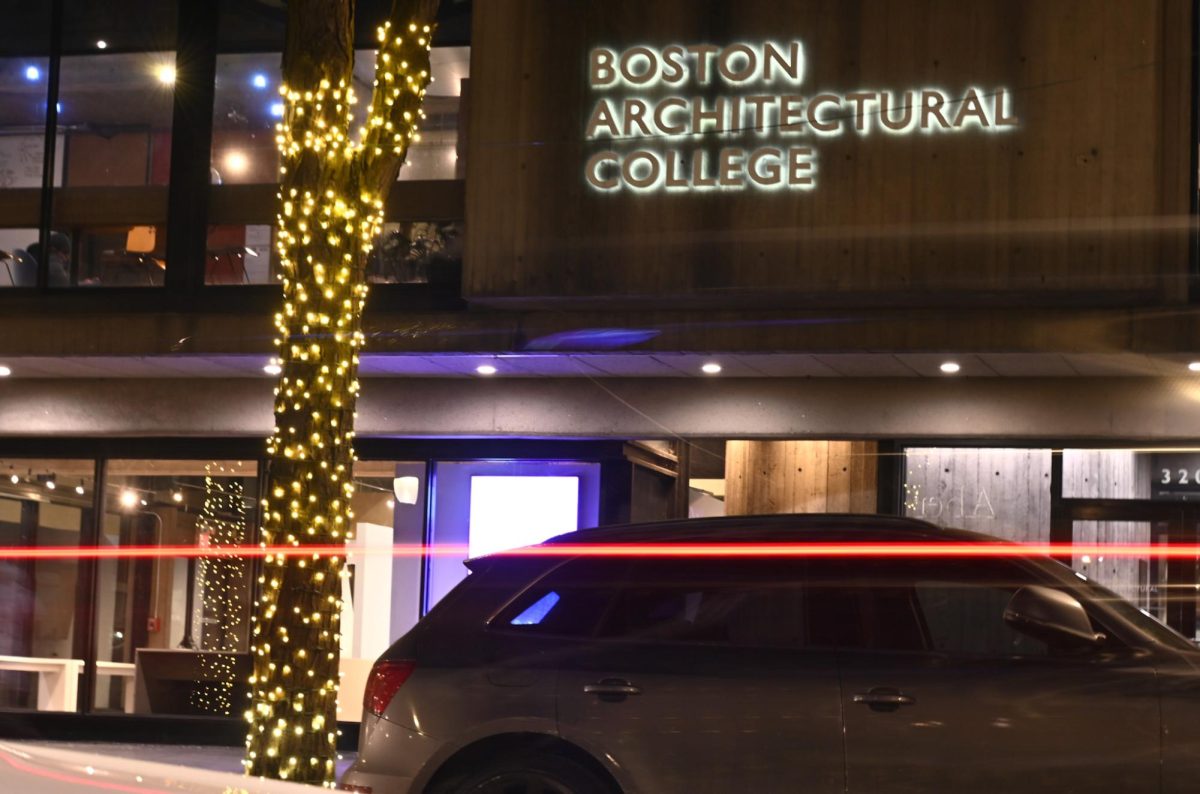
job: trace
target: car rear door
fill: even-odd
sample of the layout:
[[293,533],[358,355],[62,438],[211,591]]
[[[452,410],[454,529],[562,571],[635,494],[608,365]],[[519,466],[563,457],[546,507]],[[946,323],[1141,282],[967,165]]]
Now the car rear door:
[[1013,591],[1024,584],[1043,583],[1018,564],[993,560],[932,561],[826,562],[827,586],[816,599],[837,602],[827,610],[841,612],[844,623],[861,626],[861,642],[844,642],[840,655],[849,793],[896,794],[936,791],[1088,792],[1157,792],[1160,788],[1159,706],[1153,666],[1147,657],[1118,643],[1084,651],[1057,649],[1009,628],[1002,616]]
[[635,561],[593,639],[572,643],[561,659],[558,676],[559,731],[563,737],[614,763],[634,790],[656,794],[749,791],[757,792],[843,792],[844,775],[835,650],[805,648],[805,606],[795,562],[669,559]]

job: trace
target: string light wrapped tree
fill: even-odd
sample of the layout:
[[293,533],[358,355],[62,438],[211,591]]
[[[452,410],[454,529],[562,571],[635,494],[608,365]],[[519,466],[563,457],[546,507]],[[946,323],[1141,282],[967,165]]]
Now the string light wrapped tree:
[[284,114],[276,139],[281,156],[277,235],[284,301],[276,317],[279,375],[275,399],[275,431],[267,446],[270,465],[263,515],[262,543],[267,546],[295,547],[295,551],[265,556],[251,642],[253,662],[245,766],[249,775],[333,786],[336,755],[342,546],[352,533],[353,446],[358,360],[362,346],[361,317],[366,300],[365,261],[383,223],[383,205],[417,131],[430,70],[430,49],[438,0],[393,0],[389,18],[379,27],[374,86],[362,128],[354,128],[354,0],[287,0],[288,25],[282,63]]

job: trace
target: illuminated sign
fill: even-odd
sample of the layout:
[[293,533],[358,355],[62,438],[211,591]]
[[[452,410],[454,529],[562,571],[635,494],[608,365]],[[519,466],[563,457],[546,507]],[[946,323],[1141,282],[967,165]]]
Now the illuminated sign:
[[910,89],[800,92],[806,65],[801,41],[785,42],[737,43],[722,47],[706,44],[631,47],[622,51],[596,47],[589,53],[589,87],[599,95],[586,124],[585,139],[605,147],[590,156],[585,167],[585,181],[597,191],[810,190],[817,186],[817,139],[848,135],[956,134],[971,131],[1000,132],[1016,127],[1008,89],[986,90],[971,86],[955,93],[932,87]]

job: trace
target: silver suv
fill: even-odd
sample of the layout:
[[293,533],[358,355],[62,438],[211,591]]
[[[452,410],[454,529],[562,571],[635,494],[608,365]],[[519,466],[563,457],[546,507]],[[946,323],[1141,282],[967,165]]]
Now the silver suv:
[[[899,794],[903,792],[1194,792],[1200,777],[1200,655],[1190,643],[1121,599],[1049,558],[1019,555],[1001,557],[701,556],[687,553],[693,544],[753,543],[996,542],[994,538],[902,519],[838,516],[782,516],[674,522],[583,531],[548,543],[614,544],[612,555],[493,557],[470,561],[471,575],[379,660],[371,675],[358,757],[342,781],[342,789],[373,794],[487,792],[560,792],[572,794],[786,792]],[[646,543],[671,544],[668,556],[635,554]]]

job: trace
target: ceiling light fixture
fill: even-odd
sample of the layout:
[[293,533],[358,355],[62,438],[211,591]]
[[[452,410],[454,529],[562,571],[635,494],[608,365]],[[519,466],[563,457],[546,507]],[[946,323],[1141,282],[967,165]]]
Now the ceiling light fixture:
[[81,496],[85,494],[85,486],[83,480],[80,480],[79,484],[74,489],[77,494]]
[[14,468],[10,466],[10,472],[9,479],[13,485],[19,484],[20,480],[20,476],[16,473]]
[[269,110],[270,115],[275,118],[282,118],[284,114],[284,104],[281,102],[270,103]]
[[182,503],[184,496],[181,491],[174,491],[171,496],[173,501],[177,503]]
[[96,47],[102,50],[107,49],[108,45],[106,40],[101,39],[96,41]]
[[232,173],[236,175],[243,174],[247,169],[249,165],[249,161],[245,153],[239,150],[234,150],[227,152],[223,159],[225,167]]
[[125,489],[120,494],[119,500],[122,507],[128,508],[132,508],[136,506],[139,500],[138,494],[134,491],[129,489]]
[[12,371],[8,366],[4,365],[0,365],[0,377],[7,377],[11,375]]
[[1200,361],[1193,361],[1188,364],[1188,370],[1194,372],[1200,372]]
[[481,375],[488,376],[496,374],[498,370],[495,366],[487,364],[476,366],[476,372]]
[[27,80],[33,82],[39,80],[41,76],[41,71],[37,66],[31,65],[24,70],[24,75]]
[[156,70],[155,74],[159,82],[165,85],[172,85],[176,82],[177,73],[174,66],[167,64],[161,64]]
[[265,89],[268,85],[268,80],[265,74],[260,73],[256,73],[251,80],[252,85],[257,89]]
[[719,374],[723,368],[719,363],[713,362],[709,362],[702,365],[701,370],[706,374],[712,375]]
[[281,366],[273,360],[263,367],[263,371],[267,374],[275,376],[281,374],[282,370]]
[[942,373],[949,374],[953,374],[957,373],[961,370],[961,366],[956,362],[952,361],[942,362],[939,368]]
[[55,490],[57,486],[55,478],[52,474],[45,480],[45,487],[49,490]]

